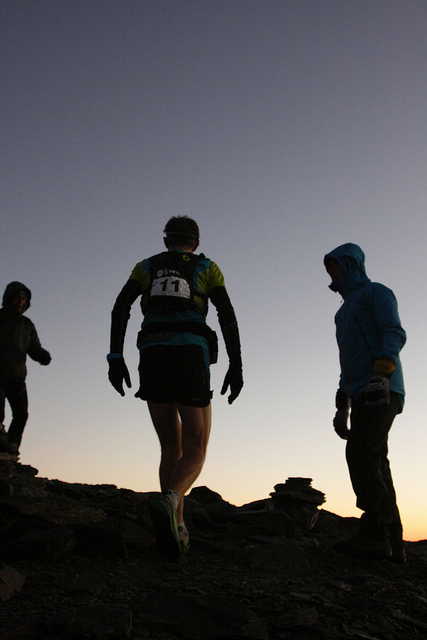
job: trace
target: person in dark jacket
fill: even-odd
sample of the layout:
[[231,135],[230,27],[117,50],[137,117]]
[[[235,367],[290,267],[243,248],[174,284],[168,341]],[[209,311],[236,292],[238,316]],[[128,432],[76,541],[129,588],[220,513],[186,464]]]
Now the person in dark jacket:
[[[337,544],[336,548],[351,555],[376,559],[389,558],[396,562],[404,562],[405,554],[402,539],[402,526],[388,456],[388,434],[396,415],[402,412],[405,394],[402,370],[399,354],[406,341],[406,334],[401,325],[395,294],[384,285],[372,281],[366,276],[364,252],[357,244],[346,243],[329,252],[324,259],[324,265],[332,280],[330,289],[341,294],[345,301],[335,315],[336,335],[339,348],[341,372],[336,399],[335,430],[340,437],[347,440],[346,457],[353,488],[357,498],[356,504],[363,512],[356,535]],[[347,425],[350,408],[350,430]]]
[[[26,384],[26,377],[27,373],[26,360],[27,356],[43,365],[49,365],[52,356],[41,345],[33,322],[23,315],[30,306],[31,292],[25,285],[19,282],[12,282],[5,288],[0,316],[0,451],[17,454],[28,417],[28,400]],[[3,424],[5,416],[5,403],[7,399],[12,413],[12,418],[7,434]]]
[[186,216],[171,217],[166,225],[164,242],[167,250],[137,263],[117,298],[112,313],[110,351],[107,357],[109,364],[109,379],[114,388],[123,396],[123,381],[130,387],[130,378],[123,356],[125,333],[132,305],[139,296],[144,317],[137,345],[140,351],[140,386],[136,396],[147,401],[152,421],[160,441],[161,455],[159,474],[163,497],[151,502],[151,511],[160,551],[169,558],[175,558],[188,549],[188,533],[183,520],[184,496],[201,472],[204,463],[211,427],[211,414],[210,365],[216,361],[216,334],[205,324],[209,300],[216,308],[230,364],[220,393],[224,394],[230,389],[228,400],[230,404],[237,398],[243,386],[242,367],[239,332],[236,317],[224,283],[224,278],[218,266],[202,254],[195,253],[199,243],[199,228],[194,220]]

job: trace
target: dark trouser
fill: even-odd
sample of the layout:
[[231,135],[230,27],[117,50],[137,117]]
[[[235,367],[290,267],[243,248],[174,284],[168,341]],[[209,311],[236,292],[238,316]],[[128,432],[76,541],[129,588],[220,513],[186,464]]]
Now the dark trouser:
[[5,416],[5,401],[8,400],[12,414],[12,420],[7,433],[8,440],[19,447],[22,439],[22,435],[28,418],[28,399],[25,378],[21,377],[13,376],[0,375],[0,423],[3,424]]
[[388,457],[388,435],[396,414],[401,411],[399,399],[395,393],[391,393],[390,404],[383,407],[366,407],[363,395],[356,401],[351,412],[351,428],[346,447],[346,456],[352,485],[357,498],[356,506],[365,512],[362,517],[361,526],[367,534],[378,535],[390,528],[402,530],[401,522]]

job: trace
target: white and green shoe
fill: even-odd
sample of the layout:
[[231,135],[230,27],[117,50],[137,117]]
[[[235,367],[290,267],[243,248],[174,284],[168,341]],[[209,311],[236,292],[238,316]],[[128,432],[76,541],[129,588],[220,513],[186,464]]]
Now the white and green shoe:
[[149,505],[150,513],[156,532],[156,539],[159,550],[167,559],[175,559],[179,557],[181,553],[181,542],[179,537],[175,512],[171,498],[167,495],[151,500]]

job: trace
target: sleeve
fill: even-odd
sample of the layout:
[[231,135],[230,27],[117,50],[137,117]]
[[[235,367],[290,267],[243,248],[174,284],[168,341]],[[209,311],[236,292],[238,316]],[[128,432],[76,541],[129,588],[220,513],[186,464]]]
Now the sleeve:
[[123,354],[124,343],[127,326],[130,316],[130,310],[132,305],[142,292],[140,283],[131,277],[125,284],[117,297],[112,311],[111,318],[110,345],[110,353]]
[[338,347],[339,359],[340,369],[340,373],[337,393],[341,393],[343,392],[347,393],[345,388],[345,384],[343,372],[343,366],[342,355],[340,345],[340,338],[338,328],[341,323],[339,322],[338,318],[339,311],[335,316],[335,336]]
[[376,283],[373,289],[373,308],[375,320],[379,329],[381,337],[381,346],[378,358],[391,359],[395,364],[399,358],[399,354],[406,341],[406,333],[401,324],[398,309],[397,301],[393,291],[380,284]]
[[149,258],[136,264],[130,275],[129,279],[124,285],[115,302],[111,316],[110,347],[110,353],[123,354],[124,343],[127,326],[130,316],[130,311],[133,304],[138,297],[148,288],[150,280],[150,265]]
[[50,363],[51,359],[50,353],[42,347],[35,327],[32,321],[29,326],[29,342],[27,352],[30,358],[35,361],[43,365],[46,365]]
[[216,309],[220,326],[228,356],[230,361],[230,365],[237,368],[242,369],[242,364],[240,340],[238,325],[236,316],[225,286],[215,286],[209,293],[209,297]]

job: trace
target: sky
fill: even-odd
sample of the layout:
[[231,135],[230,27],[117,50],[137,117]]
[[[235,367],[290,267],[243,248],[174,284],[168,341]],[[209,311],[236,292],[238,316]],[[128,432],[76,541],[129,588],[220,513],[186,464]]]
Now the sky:
[[[124,398],[117,394],[107,379],[111,308],[136,263],[163,249],[163,227],[172,214],[195,217],[201,229],[200,250],[220,266],[238,319],[241,336],[245,386],[232,406],[219,394],[228,363],[221,335],[219,362],[212,367],[213,423],[206,464],[194,486],[205,485],[236,506],[265,498],[288,477],[312,477],[312,486],[326,494],[325,509],[342,516],[359,516],[345,461],[345,445],[332,428],[339,366],[333,319],[342,299],[327,288],[330,280],[323,267],[324,254],[344,242],[358,243],[365,252],[368,277],[389,286],[398,298],[400,317],[409,338],[401,354],[407,392],[404,412],[396,418],[389,439],[391,465],[407,541],[427,538],[427,419],[425,407],[426,318],[427,82],[427,2],[421,0],[48,0],[3,0],[0,7],[1,177],[0,290],[15,279],[25,283],[34,294],[27,315],[35,322],[42,345],[52,353],[49,368],[28,360],[29,418],[21,447],[21,462],[36,467],[42,477],[91,484],[110,484],[142,492],[158,490],[159,447],[145,403],[133,397],[138,387],[136,336],[141,320],[139,304],[133,306],[124,353],[133,385]],[[213,306],[208,317],[210,327],[220,331]]]

